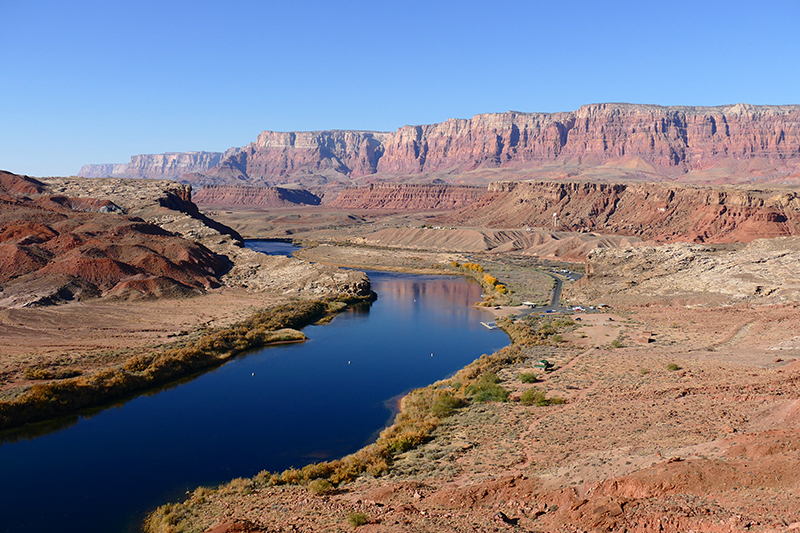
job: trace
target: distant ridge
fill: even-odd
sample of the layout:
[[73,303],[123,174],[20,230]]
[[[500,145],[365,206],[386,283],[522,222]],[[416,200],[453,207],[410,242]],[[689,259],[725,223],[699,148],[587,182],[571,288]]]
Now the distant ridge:
[[253,143],[221,153],[202,152],[133,156],[129,165],[84,166],[80,175],[122,171],[128,177],[169,177],[197,185],[232,183],[252,185],[287,185],[297,188],[334,188],[363,184],[365,177],[393,181],[436,177],[451,183],[479,184],[498,179],[521,177],[659,181],[663,179],[714,183],[767,181],[795,183],[800,181],[800,105],[761,106],[745,104],[705,107],[605,103],[586,105],[573,112],[547,113],[515,112],[480,114],[470,119],[450,119],[442,123],[402,127],[393,132],[348,131],[282,132],[263,131]]

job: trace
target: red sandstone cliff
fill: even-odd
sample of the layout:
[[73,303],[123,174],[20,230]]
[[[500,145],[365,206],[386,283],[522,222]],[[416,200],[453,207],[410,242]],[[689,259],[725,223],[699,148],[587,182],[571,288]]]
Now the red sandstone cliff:
[[305,190],[288,189],[277,187],[266,187],[231,185],[207,185],[194,194],[193,201],[199,205],[260,208],[271,207],[285,207],[303,205],[319,205],[321,201],[319,197]]
[[758,238],[800,235],[800,194],[786,190],[693,187],[653,183],[619,184],[574,182],[499,182],[489,186],[489,193],[478,202],[443,219],[450,223],[490,227],[540,227],[563,231],[596,231],[666,241],[723,242],[748,242]]
[[800,106],[756,106],[744,105],[709,107],[668,107],[626,104],[598,104],[584,106],[574,112],[542,114],[512,112],[478,115],[469,120],[452,119],[440,124],[403,127],[387,139],[378,167],[379,172],[402,173],[430,172],[454,169],[465,171],[483,166],[496,167],[510,166],[531,167],[550,162],[591,165],[638,160],[642,168],[672,175],[705,169],[725,159],[746,160],[761,160],[773,165],[800,162]]
[[423,211],[428,210],[449,210],[462,208],[475,203],[487,194],[486,188],[440,184],[415,184],[381,185],[371,184],[364,187],[347,188],[336,198],[327,205],[331,207],[345,209],[389,209]]
[[[670,107],[629,104],[592,104],[568,113],[527,113],[513,112],[475,115],[472,119],[452,119],[437,124],[403,127],[392,133],[350,131],[280,132],[264,131],[248,146],[227,150],[215,167],[188,167],[181,179],[197,185],[225,183],[311,187],[353,185],[359,178],[375,174],[388,178],[436,174],[446,180],[497,179],[496,173],[557,178],[581,176],[614,181],[623,178],[657,181],[667,178],[692,181],[749,182],[756,180],[800,181],[800,106],[757,106],[742,104],[712,107]],[[159,156],[138,156],[143,162],[127,165],[137,176],[166,177],[166,170],[180,166],[162,163]]]

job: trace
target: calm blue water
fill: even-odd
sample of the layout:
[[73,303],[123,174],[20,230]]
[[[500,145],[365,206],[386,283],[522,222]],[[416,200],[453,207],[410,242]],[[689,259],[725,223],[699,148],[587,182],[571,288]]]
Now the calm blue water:
[[253,240],[248,240],[246,243],[246,247],[250,249],[264,253],[268,255],[280,255],[291,256],[294,251],[300,249],[300,247],[289,242],[277,241]]
[[29,440],[17,433],[0,433],[0,532],[103,532],[136,531],[145,512],[165,502],[180,501],[187,490],[254,475],[262,470],[274,471],[349,454],[371,441],[390,420],[397,395],[446,377],[478,357],[508,344],[505,334],[484,329],[478,322],[486,317],[469,306],[480,298],[480,286],[458,278],[426,277],[370,272],[379,299],[370,306],[340,314],[328,325],[306,327],[309,342],[261,349],[239,357],[217,369],[176,386],[136,398],[121,405],[60,421],[66,427]]

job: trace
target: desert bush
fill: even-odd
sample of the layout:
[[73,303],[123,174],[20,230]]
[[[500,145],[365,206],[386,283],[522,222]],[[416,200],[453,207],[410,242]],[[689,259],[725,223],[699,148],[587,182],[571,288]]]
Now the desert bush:
[[533,405],[537,406],[560,405],[565,403],[564,398],[556,397],[547,398],[545,393],[534,388],[532,388],[523,392],[520,398],[520,403],[527,406],[531,406]]
[[667,368],[668,371],[676,371],[681,369],[682,368],[678,365],[674,363],[669,363],[666,368]]
[[498,279],[495,277],[487,273],[484,274],[484,279],[485,283],[489,285],[494,286],[498,283]]
[[548,405],[545,393],[534,388],[532,388],[523,392],[520,398],[520,403],[527,406],[533,405],[542,406]]
[[568,318],[562,318],[554,319],[549,317],[529,316],[516,321],[509,318],[503,318],[496,320],[496,324],[508,334],[514,344],[525,347],[534,345],[557,344],[564,341],[561,334],[576,328],[575,322]]
[[472,397],[472,400],[478,402],[486,402],[497,401],[504,402],[508,400],[509,392],[499,385],[499,379],[495,373],[491,372],[486,372],[475,382],[467,388],[467,394]]
[[455,397],[451,394],[443,394],[436,399],[431,407],[431,411],[433,415],[439,418],[444,418],[450,415],[456,409],[463,406],[463,399]]
[[357,527],[362,526],[368,523],[369,519],[367,515],[363,513],[353,512],[348,517],[348,523],[353,527]]
[[24,369],[23,374],[24,378],[30,380],[51,380],[66,379],[81,375],[81,371],[73,368],[56,368],[34,367]]
[[611,341],[610,346],[612,348],[616,349],[621,348],[624,346],[621,339],[618,337]]
[[508,293],[509,292],[507,287],[503,284],[497,284],[496,283],[495,288],[499,294],[504,295]]
[[307,487],[310,492],[317,495],[322,495],[330,493],[334,487],[328,480],[324,479],[314,479],[308,483]]
[[536,374],[532,373],[520,373],[518,377],[519,377],[519,380],[523,383],[534,383],[538,380]]

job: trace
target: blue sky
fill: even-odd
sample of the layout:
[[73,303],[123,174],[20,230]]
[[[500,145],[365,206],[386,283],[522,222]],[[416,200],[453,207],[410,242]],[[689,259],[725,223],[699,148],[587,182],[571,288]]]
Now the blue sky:
[[296,1],[71,0],[0,0],[0,169],[36,176],[75,174],[84,163],[125,163],[134,154],[197,150],[218,151],[252,142],[262,129],[281,131],[335,129],[394,130],[406,124],[424,124],[510,110],[529,112],[569,111],[592,102],[625,102],[667,105],[800,104],[800,3],[795,0],[758,2],[729,1],[471,1]]

